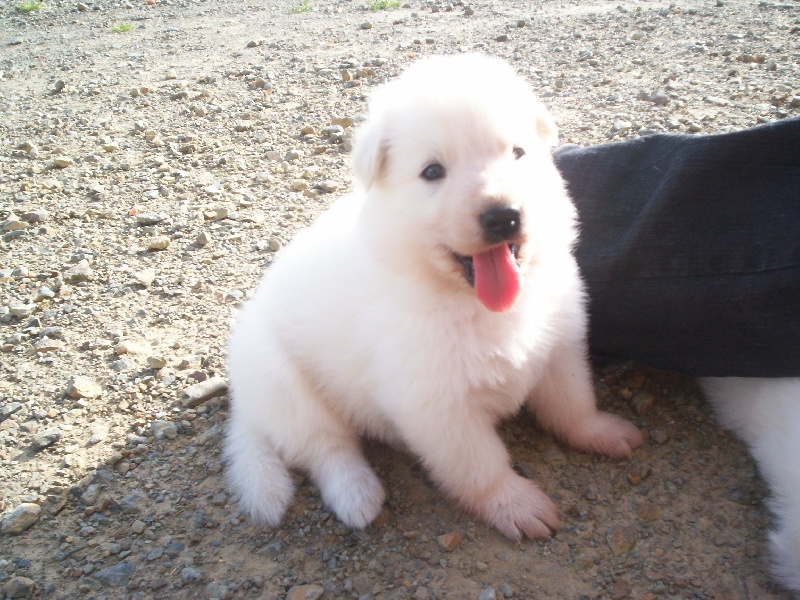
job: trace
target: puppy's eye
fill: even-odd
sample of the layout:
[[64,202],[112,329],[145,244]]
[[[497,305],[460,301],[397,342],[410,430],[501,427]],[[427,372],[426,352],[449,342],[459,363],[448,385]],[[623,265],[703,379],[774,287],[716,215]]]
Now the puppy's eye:
[[437,163],[432,163],[425,167],[421,174],[422,178],[429,181],[433,181],[444,178],[446,173],[445,168],[441,164]]
[[514,147],[513,149],[513,153],[515,157],[517,160],[521,158],[525,155],[525,151],[523,148],[519,147]]

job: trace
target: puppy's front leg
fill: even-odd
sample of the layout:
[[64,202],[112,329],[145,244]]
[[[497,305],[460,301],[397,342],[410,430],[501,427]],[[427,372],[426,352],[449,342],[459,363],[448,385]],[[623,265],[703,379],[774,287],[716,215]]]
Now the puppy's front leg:
[[489,417],[483,414],[476,414],[474,408],[455,402],[443,407],[441,402],[432,401],[426,404],[415,404],[424,415],[397,415],[396,423],[409,448],[420,457],[434,480],[466,509],[476,514],[515,541],[523,537],[540,538],[549,536],[559,525],[556,506],[533,482],[515,473],[511,467],[508,454]]
[[528,406],[542,426],[564,440],[571,446],[579,450],[596,453],[615,458],[626,458],[631,456],[633,451],[643,443],[643,437],[634,424],[614,415],[597,410],[590,369],[582,344],[578,343],[573,344],[565,343],[555,349],[542,378],[533,391],[528,401]]

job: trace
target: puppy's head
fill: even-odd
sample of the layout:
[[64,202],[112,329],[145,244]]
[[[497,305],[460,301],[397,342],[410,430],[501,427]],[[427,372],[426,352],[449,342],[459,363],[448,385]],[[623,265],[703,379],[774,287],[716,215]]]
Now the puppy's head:
[[574,209],[564,193],[562,183],[549,155],[557,140],[556,124],[525,82],[502,60],[475,55],[426,58],[410,66],[400,78],[377,89],[370,98],[368,118],[359,131],[351,160],[356,179],[367,195],[361,222],[375,242],[375,250],[397,267],[407,269],[419,277],[430,277],[463,293],[474,294],[489,310],[502,311],[512,308],[529,272],[552,245],[568,249],[573,239]]

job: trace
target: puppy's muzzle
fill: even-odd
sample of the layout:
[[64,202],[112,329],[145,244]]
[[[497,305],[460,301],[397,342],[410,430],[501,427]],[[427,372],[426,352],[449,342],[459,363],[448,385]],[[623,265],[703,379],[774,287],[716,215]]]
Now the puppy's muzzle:
[[514,207],[496,206],[488,209],[479,215],[479,220],[483,233],[484,241],[488,244],[495,244],[515,239],[520,234],[522,216],[520,210]]

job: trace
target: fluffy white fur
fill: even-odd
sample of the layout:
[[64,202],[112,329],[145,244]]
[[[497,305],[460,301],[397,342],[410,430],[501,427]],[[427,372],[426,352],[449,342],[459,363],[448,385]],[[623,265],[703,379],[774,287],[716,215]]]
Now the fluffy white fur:
[[[333,206],[283,250],[240,315],[230,339],[228,361],[232,399],[226,450],[229,480],[243,507],[255,520],[275,526],[282,519],[294,492],[287,467],[307,471],[320,489],[325,502],[349,527],[364,528],[378,515],[386,495],[362,453],[359,440],[363,435],[400,443],[421,460],[431,476],[449,496],[511,538],[548,536],[559,524],[556,506],[533,482],[516,474],[494,425],[526,404],[544,427],[575,448],[625,458],[642,442],[639,431],[629,422],[597,410],[586,356],[584,294],[571,249],[575,236],[575,212],[549,155],[557,137],[554,122],[523,80],[503,61],[477,56],[429,58],[414,64],[398,79],[379,88],[370,99],[368,118],[356,139],[352,158],[357,190]],[[491,312],[477,298],[453,252],[469,257],[486,249],[478,217],[488,206],[515,206],[522,210],[522,229],[517,239],[522,287],[515,305],[505,312]],[[434,182],[420,176],[433,161],[445,166],[447,176]]]
[[770,506],[775,517],[775,527],[769,538],[775,578],[788,589],[800,594],[800,379],[707,378],[700,381],[711,401],[722,425],[737,434],[749,447],[772,493]]

